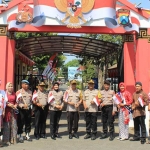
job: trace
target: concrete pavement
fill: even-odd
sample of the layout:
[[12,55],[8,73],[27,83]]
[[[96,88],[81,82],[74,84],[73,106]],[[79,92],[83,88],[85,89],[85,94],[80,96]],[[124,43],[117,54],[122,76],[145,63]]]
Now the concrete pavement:
[[[49,118],[48,116],[47,123],[47,130],[46,128],[47,134],[47,139],[42,139],[38,140],[38,141],[34,139],[33,133],[33,129],[32,127],[31,137],[33,138],[33,142],[29,142],[25,141],[22,145],[22,143],[18,143],[18,144],[5,147],[1,148],[4,150],[95,150],[99,149],[108,150],[128,150],[126,149],[133,150],[137,149],[135,150],[149,149],[150,147],[150,145],[147,144],[141,145],[139,141],[137,142],[123,141],[119,141],[117,140],[118,132],[118,125],[117,120],[116,118],[115,125],[115,135],[116,137],[113,142],[109,141],[109,138],[101,140],[99,138],[102,130],[102,126],[100,116],[98,118],[98,131],[97,138],[95,141],[91,141],[91,139],[84,140],[85,130],[85,124],[84,117],[84,113],[81,114],[79,124],[79,132],[80,138],[78,139],[73,138],[72,140],[68,139],[67,124],[66,117],[66,113],[62,113],[62,118],[60,122],[60,128],[59,130],[61,138],[58,139],[54,141],[55,140],[51,140],[50,135],[49,122]],[[130,136],[132,136],[133,132],[134,131],[130,129]]]

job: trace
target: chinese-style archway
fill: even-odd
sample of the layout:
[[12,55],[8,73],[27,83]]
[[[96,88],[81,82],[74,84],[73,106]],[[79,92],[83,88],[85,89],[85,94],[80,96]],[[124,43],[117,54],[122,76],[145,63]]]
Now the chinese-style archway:
[[126,0],[108,0],[103,2],[102,4],[100,0],[53,0],[49,1],[45,0],[12,0],[5,9],[5,6],[0,8],[0,35],[1,47],[0,64],[1,72],[0,76],[1,86],[4,90],[6,82],[14,80],[14,65],[15,45],[15,41],[13,38],[14,32],[41,32],[76,33],[111,34],[120,34],[124,36],[124,81],[126,84],[129,91],[133,92],[134,88],[135,81],[141,81],[143,84],[143,88],[147,93],[150,89],[150,58],[149,60],[150,52],[150,19],[149,21],[150,14],[143,10],[138,9],[132,4]]

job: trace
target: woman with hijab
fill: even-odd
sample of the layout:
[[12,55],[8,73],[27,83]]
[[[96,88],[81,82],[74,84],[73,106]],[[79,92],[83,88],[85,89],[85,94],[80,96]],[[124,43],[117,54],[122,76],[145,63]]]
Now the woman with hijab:
[[15,144],[16,143],[17,133],[17,120],[16,122],[17,117],[16,112],[17,114],[17,109],[16,96],[15,92],[13,90],[13,84],[10,82],[9,81],[6,85],[6,95],[8,100],[6,104],[5,113],[4,122],[3,139],[4,146],[5,145]]
[[55,140],[57,140],[55,139],[59,137],[58,132],[59,127],[59,123],[62,112],[63,106],[64,106],[63,97],[63,93],[60,89],[59,91],[59,83],[57,82],[56,81],[53,85],[53,90],[49,92],[48,100],[50,112],[50,127],[51,139]]
[[124,83],[122,81],[119,85],[120,92],[117,93],[116,96],[118,100],[118,101],[117,105],[118,103],[119,113],[119,136],[118,140],[122,141],[130,139],[129,138],[129,114],[132,113],[130,106],[131,105],[133,100],[132,101],[132,97],[130,93],[130,92],[127,91]]

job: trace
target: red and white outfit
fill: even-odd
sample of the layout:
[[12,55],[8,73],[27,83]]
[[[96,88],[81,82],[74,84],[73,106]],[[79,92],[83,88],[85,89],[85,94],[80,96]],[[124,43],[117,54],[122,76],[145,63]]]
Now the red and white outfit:
[[[121,107],[119,111],[119,138],[122,139],[128,139],[129,137],[129,120],[130,122],[129,117],[129,110],[125,107]],[[124,103],[126,106],[130,106],[131,105],[133,100],[132,101],[132,97],[130,93],[131,92],[129,92],[125,89],[123,90],[121,90],[120,93],[117,93],[116,96],[120,102],[120,103]],[[119,87],[124,86],[125,88],[125,84],[124,83],[120,83],[119,86]]]
[[4,90],[0,90],[0,133],[3,126],[3,114],[5,110],[6,104],[6,103],[8,100],[7,96]]

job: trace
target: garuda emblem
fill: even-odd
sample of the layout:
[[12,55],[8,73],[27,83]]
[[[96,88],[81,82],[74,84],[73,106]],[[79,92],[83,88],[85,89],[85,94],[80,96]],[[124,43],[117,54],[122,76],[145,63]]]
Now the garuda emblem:
[[87,13],[92,10],[92,9],[94,5],[95,0],[54,0],[56,6],[58,10],[64,13],[65,13],[65,19],[64,17],[61,21],[66,24],[67,24],[67,27],[72,28],[81,28],[81,25],[87,22],[88,21],[84,18],[83,13]]

